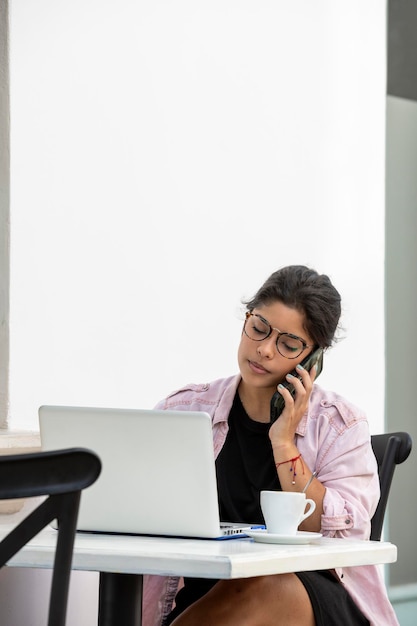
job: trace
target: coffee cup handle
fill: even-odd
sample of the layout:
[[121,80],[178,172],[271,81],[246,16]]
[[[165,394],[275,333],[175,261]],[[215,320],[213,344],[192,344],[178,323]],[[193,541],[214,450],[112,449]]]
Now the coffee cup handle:
[[305,520],[308,517],[315,511],[316,505],[315,501],[311,499],[306,499],[306,506],[309,505],[309,507],[308,509],[302,516],[299,523],[301,524],[301,522]]

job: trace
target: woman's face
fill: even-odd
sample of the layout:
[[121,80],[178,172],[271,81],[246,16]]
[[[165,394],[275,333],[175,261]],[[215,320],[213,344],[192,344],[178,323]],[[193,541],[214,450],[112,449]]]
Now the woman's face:
[[[260,342],[250,339],[243,331],[238,351],[238,359],[239,367],[244,384],[261,389],[271,388],[271,394],[288,373],[312,351],[313,347],[306,348],[297,358],[289,359],[281,355],[277,349],[277,331],[273,330],[270,336]],[[273,303],[255,308],[252,312],[261,316],[275,329],[298,336],[311,347],[313,342],[303,326],[304,315],[296,309],[289,307],[278,301]]]

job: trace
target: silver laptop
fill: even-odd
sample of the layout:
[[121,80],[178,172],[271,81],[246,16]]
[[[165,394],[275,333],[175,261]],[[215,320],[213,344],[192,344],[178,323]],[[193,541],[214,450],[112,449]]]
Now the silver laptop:
[[47,450],[74,447],[85,447],[94,450],[102,460],[102,473],[95,484],[83,491],[78,522],[78,530],[86,531],[145,534],[154,535],[208,538],[229,538],[243,536],[253,525],[220,524],[213,447],[211,417],[205,412],[142,410],[53,406],[43,406],[38,409],[42,449]]

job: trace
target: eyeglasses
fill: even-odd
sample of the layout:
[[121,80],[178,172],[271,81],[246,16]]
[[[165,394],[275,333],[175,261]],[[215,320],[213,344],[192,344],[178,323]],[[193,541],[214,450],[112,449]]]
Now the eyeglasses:
[[243,330],[247,337],[255,341],[262,341],[270,336],[274,330],[278,333],[276,344],[277,349],[280,354],[286,358],[290,359],[294,359],[301,355],[304,350],[309,347],[313,347],[312,345],[308,345],[304,340],[297,336],[290,333],[282,332],[277,329],[272,327],[264,318],[257,314],[247,312]]

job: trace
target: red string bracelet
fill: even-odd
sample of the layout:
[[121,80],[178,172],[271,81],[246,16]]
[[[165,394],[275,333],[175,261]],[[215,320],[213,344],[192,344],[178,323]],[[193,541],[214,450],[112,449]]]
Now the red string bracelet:
[[291,463],[290,473],[291,472],[293,472],[293,475],[292,484],[295,485],[296,469],[298,459],[301,463],[303,474],[305,474],[305,470],[301,453],[297,456],[282,462],[276,463],[276,467],[277,469],[282,465],[287,463]]

